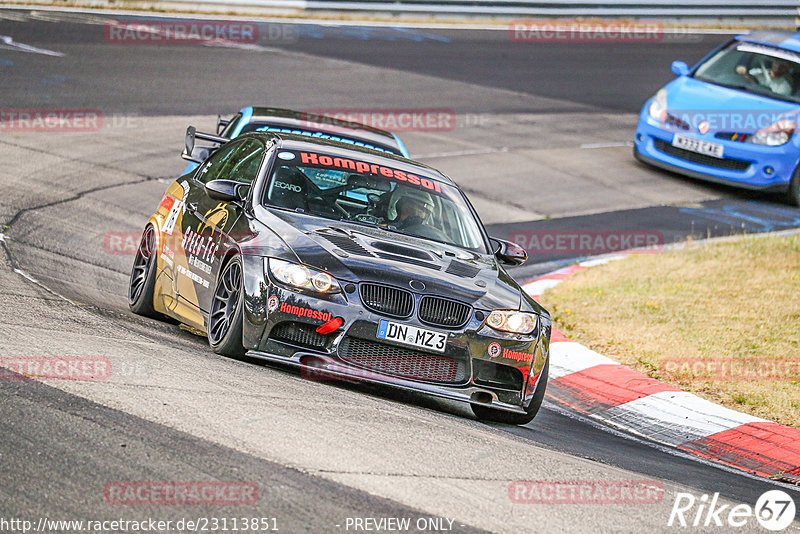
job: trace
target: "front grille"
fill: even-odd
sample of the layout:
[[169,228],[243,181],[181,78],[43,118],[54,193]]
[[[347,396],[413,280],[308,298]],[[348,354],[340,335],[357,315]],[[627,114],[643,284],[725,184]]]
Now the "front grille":
[[457,327],[463,325],[469,318],[472,311],[470,307],[462,303],[437,297],[426,296],[421,299],[418,314],[420,321],[432,325],[444,327]]
[[400,347],[354,337],[346,336],[340,344],[338,351],[339,357],[343,360],[376,373],[415,380],[434,382],[459,383],[466,381],[466,366],[464,361],[443,355],[437,355],[408,348]]
[[284,321],[273,327],[269,335],[269,339],[305,348],[310,348],[320,350],[325,348],[329,339],[335,334],[330,334],[324,335],[316,332],[316,327],[310,324],[291,321]]
[[412,294],[408,291],[386,286],[374,284],[362,284],[360,290],[362,303],[368,309],[377,313],[402,318],[410,316],[413,310],[414,303]]
[[660,139],[655,139],[654,142],[656,148],[661,152],[698,164],[721,169],[739,171],[744,171],[750,166],[750,162],[743,160],[728,158],[717,158],[710,156],[697,153],[676,147]]
[[731,141],[744,142],[750,137],[750,134],[742,133],[725,132],[715,133],[715,137],[718,138],[727,140]]

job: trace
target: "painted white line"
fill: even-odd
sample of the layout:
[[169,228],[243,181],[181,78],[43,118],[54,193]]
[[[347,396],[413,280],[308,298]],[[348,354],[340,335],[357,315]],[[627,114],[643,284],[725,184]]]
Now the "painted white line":
[[741,413],[716,404],[684,391],[668,391],[653,394],[609,409],[593,415],[597,419],[665,444],[675,446],[749,423],[758,422],[767,422],[767,420]]
[[449,157],[495,153],[501,153],[508,152],[508,147],[502,147],[498,149],[491,148],[487,149],[476,149],[457,151],[436,153],[419,155],[413,155],[413,159],[421,159],[432,158]]
[[532,296],[541,296],[546,290],[556,286],[564,280],[558,279],[545,279],[543,280],[537,280],[521,285],[522,289]]
[[36,47],[16,42],[11,36],[0,35],[0,42],[5,43],[0,46],[0,48],[20,51],[30,53],[36,53],[44,55],[59,57],[64,57],[63,53]]
[[609,263],[613,261],[618,261],[624,259],[628,257],[627,253],[623,254],[619,254],[608,256],[601,257],[596,259],[587,260],[580,263],[579,266],[587,268],[602,265]]
[[18,274],[41,288],[50,293],[56,296],[73,305],[77,306],[77,304],[73,301],[54,291],[46,286],[30,275],[19,269],[14,269],[14,272]]
[[551,358],[549,374],[550,379],[555,379],[599,365],[615,365],[620,366],[621,364],[586,347],[574,342],[554,342],[550,344],[550,352]]
[[582,149],[598,149],[603,148],[626,147],[632,147],[634,142],[628,141],[625,142],[605,143],[595,143],[581,144],[580,147]]

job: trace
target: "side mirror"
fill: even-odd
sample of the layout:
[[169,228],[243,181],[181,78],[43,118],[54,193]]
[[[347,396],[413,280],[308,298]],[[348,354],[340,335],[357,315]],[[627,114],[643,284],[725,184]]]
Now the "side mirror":
[[242,199],[239,195],[239,188],[244,184],[231,180],[226,180],[221,179],[217,180],[213,180],[205,184],[205,191],[209,198],[219,201],[235,203],[240,203]]
[[689,67],[685,62],[681,61],[673,61],[671,65],[671,70],[675,75],[680,76],[686,76],[689,72]]
[[198,156],[194,154],[196,129],[192,126],[189,126],[186,131],[184,145],[184,150],[181,155],[182,158],[197,163],[201,163],[205,160],[199,158]]
[[528,258],[527,252],[520,246],[512,242],[507,241],[492,237],[491,240],[496,246],[494,254],[502,264],[515,266],[522,265]]

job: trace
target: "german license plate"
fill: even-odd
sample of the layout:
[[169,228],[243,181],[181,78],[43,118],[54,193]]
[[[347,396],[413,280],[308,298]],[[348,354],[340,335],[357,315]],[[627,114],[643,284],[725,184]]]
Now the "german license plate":
[[672,145],[678,148],[688,150],[693,152],[718,158],[723,158],[723,145],[685,136],[679,134],[675,134],[672,141]]
[[385,320],[380,320],[377,336],[378,338],[399,343],[429,350],[444,353],[447,339],[447,334],[424,329],[409,325]]

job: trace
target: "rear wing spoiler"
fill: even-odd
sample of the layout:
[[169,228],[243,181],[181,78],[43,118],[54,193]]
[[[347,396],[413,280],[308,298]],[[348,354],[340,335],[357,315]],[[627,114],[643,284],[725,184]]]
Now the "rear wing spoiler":
[[197,163],[202,163],[216,147],[195,147],[195,141],[198,139],[209,141],[217,145],[227,143],[230,139],[222,136],[196,131],[196,127],[190,126],[186,130],[184,150],[181,155],[182,158]]
[[219,114],[217,117],[217,124],[216,133],[218,134],[222,133],[224,129],[231,121],[228,119],[222,118]]

